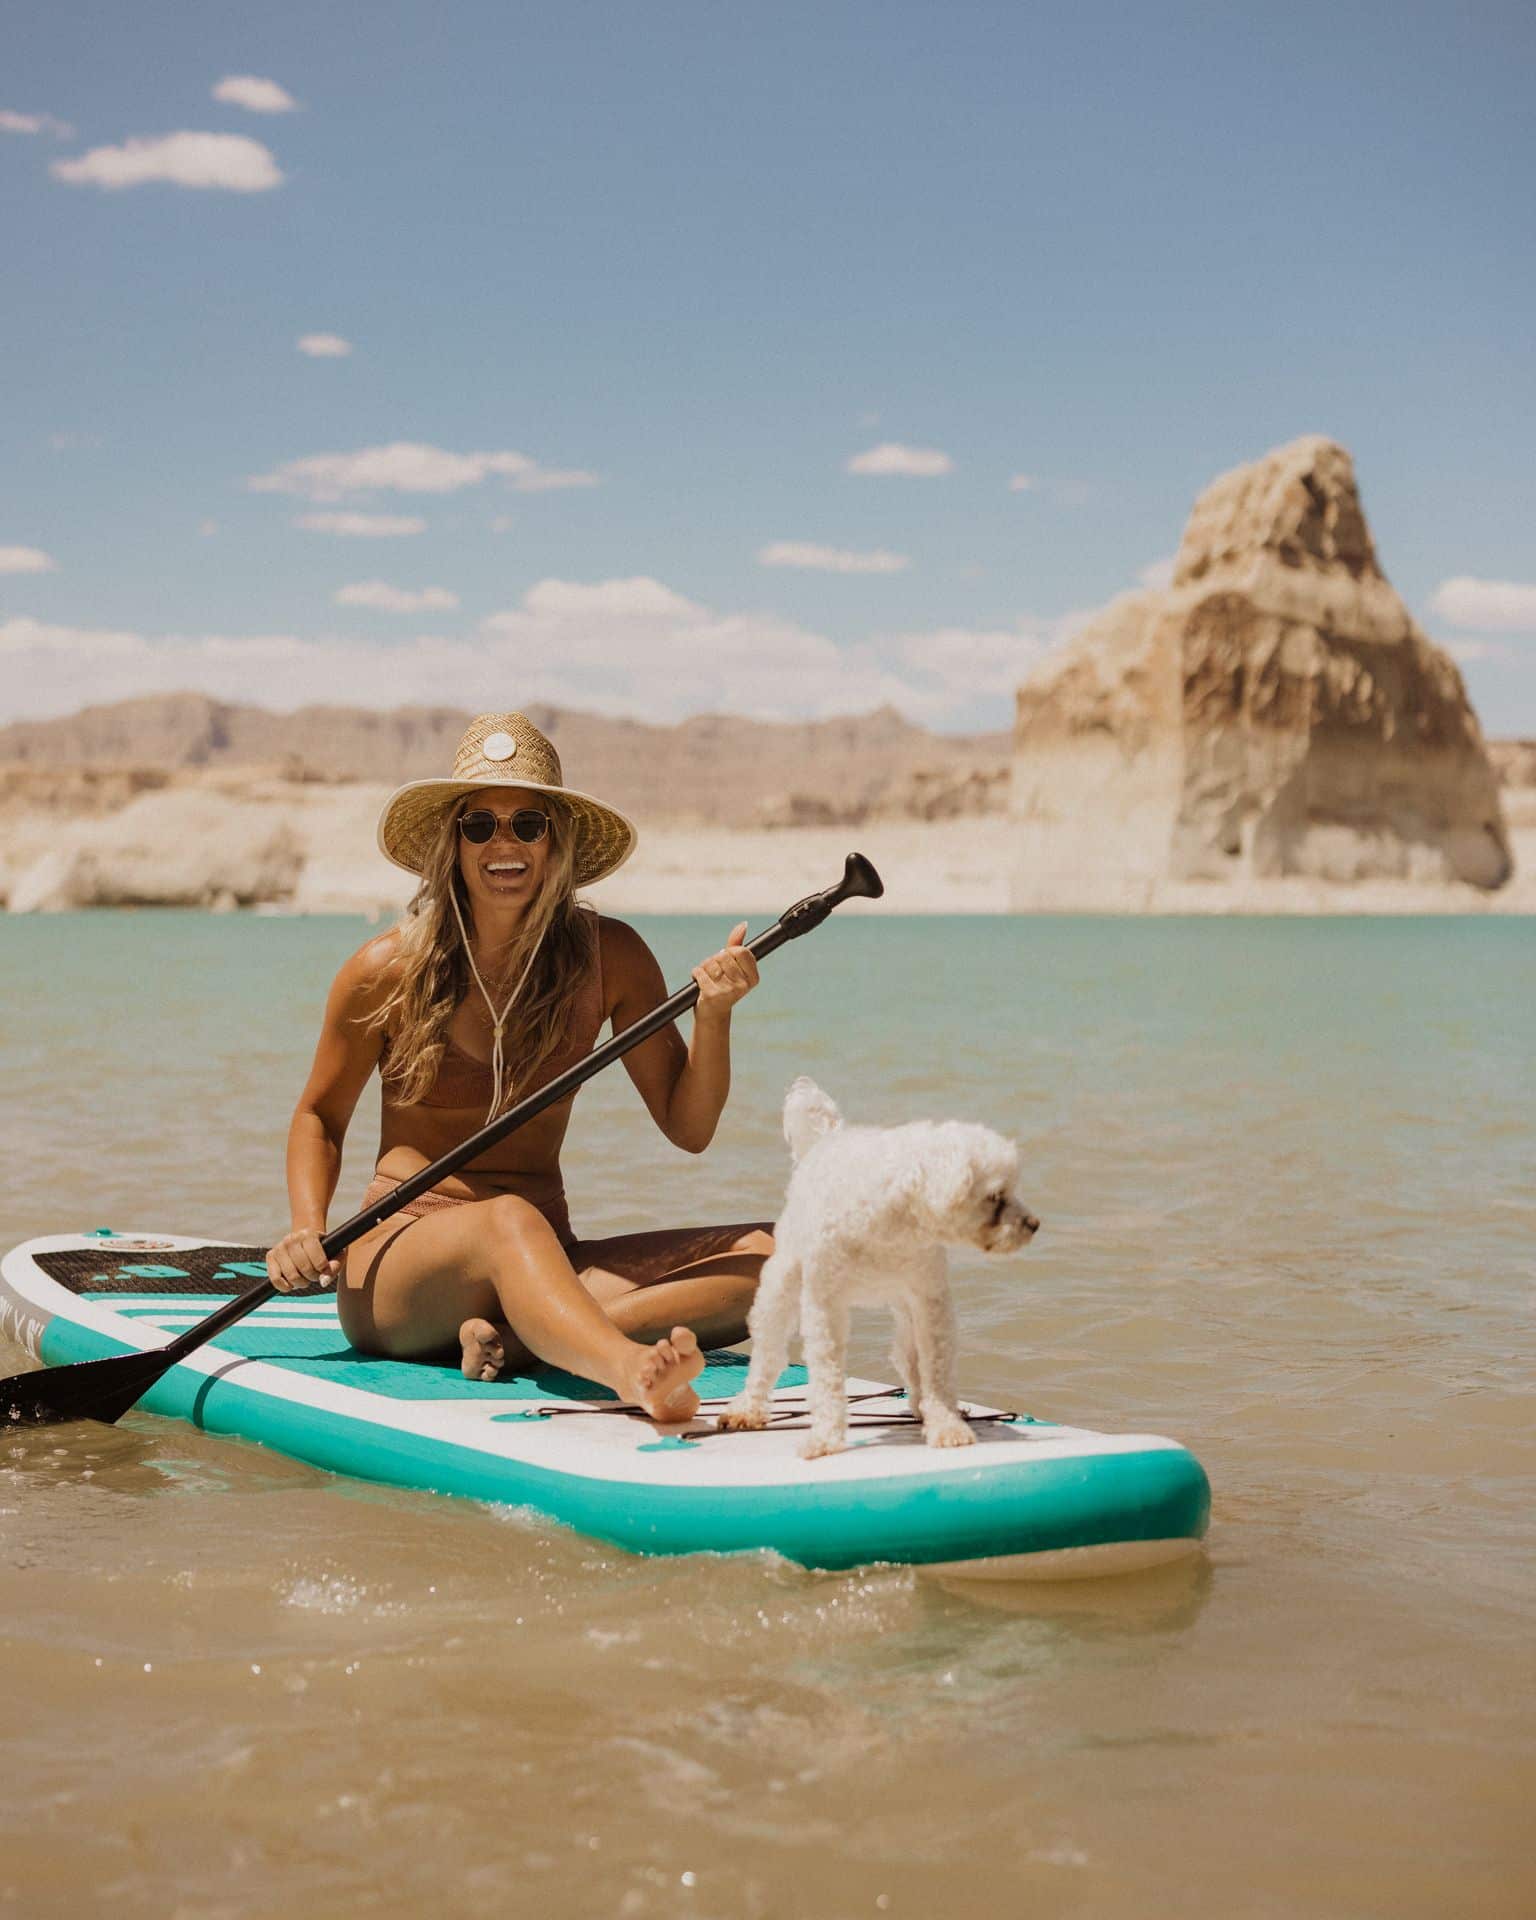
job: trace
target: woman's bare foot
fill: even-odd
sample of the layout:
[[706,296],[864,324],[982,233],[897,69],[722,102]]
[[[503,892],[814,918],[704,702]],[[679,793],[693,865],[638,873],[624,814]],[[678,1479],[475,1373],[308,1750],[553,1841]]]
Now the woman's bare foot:
[[670,1336],[638,1350],[628,1396],[659,1423],[682,1423],[693,1419],[700,1403],[689,1383],[701,1373],[705,1360],[691,1329],[675,1326]]
[[461,1325],[462,1371],[466,1378],[487,1383],[497,1378],[505,1363],[505,1352],[501,1332],[490,1322],[482,1318],[470,1318]]

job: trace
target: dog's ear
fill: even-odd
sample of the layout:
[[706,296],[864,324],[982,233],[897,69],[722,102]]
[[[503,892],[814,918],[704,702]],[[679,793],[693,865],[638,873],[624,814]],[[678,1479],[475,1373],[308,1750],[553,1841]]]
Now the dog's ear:
[[973,1160],[955,1144],[936,1142],[932,1150],[922,1155],[913,1169],[913,1196],[938,1218],[948,1219],[964,1208],[973,1188],[976,1171]]

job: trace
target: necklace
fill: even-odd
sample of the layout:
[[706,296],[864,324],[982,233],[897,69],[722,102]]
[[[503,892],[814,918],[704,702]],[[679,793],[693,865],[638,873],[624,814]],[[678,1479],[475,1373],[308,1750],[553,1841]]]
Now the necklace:
[[477,965],[457,897],[457,891],[450,881],[449,893],[473,977],[482,995],[493,1026],[493,1048],[491,1066],[493,1082],[492,1100],[487,1115],[487,1124],[495,1117],[501,1100],[503,1065],[503,1034],[507,1019],[526,981],[541,943],[536,943],[516,984],[502,1009],[498,1013]]

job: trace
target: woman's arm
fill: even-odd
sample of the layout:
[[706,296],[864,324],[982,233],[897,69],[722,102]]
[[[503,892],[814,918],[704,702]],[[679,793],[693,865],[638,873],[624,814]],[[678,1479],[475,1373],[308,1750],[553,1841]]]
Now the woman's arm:
[[[730,1015],[735,1004],[758,983],[757,960],[744,946],[746,921],[733,928],[725,947],[691,971],[701,993],[694,1012],[691,1041],[686,1047],[674,1024],[668,1026],[622,1057],[629,1074],[661,1131],[679,1148],[701,1153],[711,1141],[730,1089]],[[615,994],[612,1017],[615,1035],[634,1023],[668,997],[659,964],[642,938],[624,923],[604,920],[604,949]]]
[[292,1227],[269,1255],[269,1276],[285,1290],[335,1276],[340,1263],[326,1262],[319,1245],[338,1178],[346,1130],[362,1090],[381,1057],[383,1034],[367,1024],[378,1002],[380,976],[389,956],[385,941],[374,941],[351,957],[340,970],[329,993],[313,1064],[293,1116],[288,1136],[286,1168]]

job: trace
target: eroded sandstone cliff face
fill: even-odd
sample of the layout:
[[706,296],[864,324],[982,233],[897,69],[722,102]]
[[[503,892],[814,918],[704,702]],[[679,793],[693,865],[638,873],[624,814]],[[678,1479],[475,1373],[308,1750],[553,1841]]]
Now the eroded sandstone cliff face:
[[1513,871],[1496,775],[1455,664],[1420,631],[1379,567],[1346,450],[1312,435],[1221,477],[1195,503],[1168,590],[1122,595],[1025,683],[1018,697],[1010,810],[1020,832],[1015,904],[1142,905],[1168,884],[1281,880],[1458,882],[1493,890]]
[[[773,817],[854,820],[885,812],[930,817],[943,783],[994,776],[1010,752],[1007,733],[960,737],[929,732],[890,708],[814,721],[764,721],[723,714],[697,715],[671,726],[534,704],[528,716],[554,741],[572,785],[600,788],[604,798],[644,823],[666,820],[733,826],[760,825],[766,803]],[[180,693],[120,702],[58,719],[0,725],[0,820],[9,790],[33,773],[42,784],[54,779],[83,810],[91,791],[157,769],[162,784],[174,776],[259,772],[295,784],[369,783],[390,786],[445,771],[471,714],[457,709],[408,707],[390,711],[310,706],[287,714]]]

